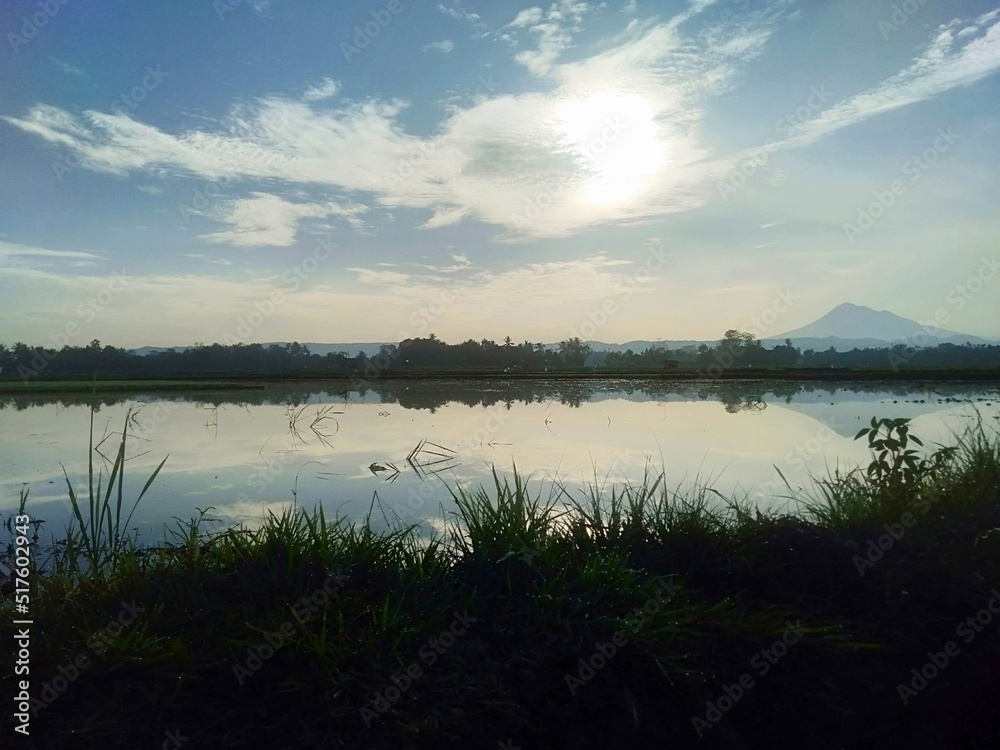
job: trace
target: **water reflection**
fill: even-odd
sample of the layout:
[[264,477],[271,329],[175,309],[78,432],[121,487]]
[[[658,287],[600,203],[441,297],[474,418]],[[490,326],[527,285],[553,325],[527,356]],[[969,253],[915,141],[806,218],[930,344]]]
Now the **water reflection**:
[[[666,382],[607,379],[567,381],[376,381],[355,389],[338,384],[284,384],[252,389],[165,394],[25,396],[0,396],[0,508],[15,508],[21,485],[31,487],[30,506],[59,530],[69,519],[61,461],[75,486],[86,486],[90,407],[94,405],[98,463],[125,428],[130,432],[125,491],[134,497],[153,468],[169,453],[167,464],[134,516],[141,531],[159,530],[173,518],[188,519],[200,508],[214,506],[213,516],[226,522],[253,521],[293,504],[359,519],[372,508],[376,493],[386,516],[408,523],[434,523],[454,506],[449,486],[492,483],[491,467],[508,472],[513,466],[547,485],[578,488],[589,482],[639,482],[647,469],[664,470],[668,487],[708,483],[724,495],[747,495],[765,506],[782,505],[780,473],[796,485],[834,468],[851,468],[865,462],[867,450],[852,437],[873,416],[910,417],[913,432],[932,441],[945,439],[978,409],[992,425],[1000,409],[996,384],[870,384]],[[131,407],[138,410],[126,428],[124,419]]]

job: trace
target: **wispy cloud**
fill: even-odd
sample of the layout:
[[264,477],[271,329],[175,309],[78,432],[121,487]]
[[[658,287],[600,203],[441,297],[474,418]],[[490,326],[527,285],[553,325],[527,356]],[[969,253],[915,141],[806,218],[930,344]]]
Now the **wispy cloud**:
[[48,58],[60,71],[73,75],[80,76],[84,76],[85,74],[81,69],[67,62],[53,56],[49,56]]
[[340,83],[330,78],[326,78],[319,84],[311,87],[304,93],[303,98],[307,101],[312,102],[319,101],[330,98],[336,95],[340,89]]
[[[352,193],[369,193],[384,207],[430,210],[424,228],[439,228],[472,218],[504,228],[503,240],[567,236],[601,223],[641,221],[703,205],[713,193],[713,182],[729,165],[712,162],[698,135],[704,114],[697,98],[720,90],[763,45],[767,30],[757,25],[740,26],[697,57],[689,54],[689,45],[670,24],[632,26],[603,52],[577,63],[545,63],[555,84],[549,93],[496,94],[450,108],[432,136],[411,136],[399,122],[408,102],[371,99],[318,110],[312,102],[269,96],[235,106],[218,129],[168,133],[122,115],[88,111],[80,116],[46,105],[34,106],[24,118],[7,117],[5,121],[73,152],[84,167],[107,172],[282,181],[288,185],[336,192],[330,198]],[[251,237],[279,246],[291,240],[293,217],[315,216],[318,209],[280,207],[267,221],[237,204],[221,217],[239,228],[206,236],[211,241],[248,241]],[[573,26],[589,6],[564,2],[549,8],[542,23]]]
[[85,251],[54,250],[38,247],[0,241],[0,262],[7,261],[6,266],[15,263],[19,265],[25,265],[34,259],[60,259],[80,262],[78,264],[90,264],[97,261],[103,260],[104,256],[99,254]]
[[[596,225],[640,223],[703,206],[716,195],[715,182],[730,172],[739,154],[717,157],[703,140],[706,101],[734,89],[750,62],[762,54],[782,17],[780,11],[713,17],[689,33],[687,23],[711,4],[710,0],[694,0],[679,14],[663,21],[634,19],[598,53],[570,62],[559,61],[594,5],[561,0],[544,9],[535,7],[520,11],[506,29],[537,42],[537,48],[512,50],[515,60],[551,83],[544,93],[502,91],[451,106],[429,135],[414,135],[403,123],[410,103],[401,99],[327,102],[340,88],[328,77],[296,98],[270,95],[236,104],[219,124],[172,133],[120,114],[89,111],[77,114],[41,103],[22,116],[2,120],[72,153],[83,168],[121,175],[139,172],[152,177],[234,178],[257,190],[248,198],[222,205],[212,216],[230,227],[203,235],[205,241],[286,246],[294,242],[300,221],[336,216],[360,229],[363,203],[424,212],[417,225],[432,230],[472,219],[502,228],[498,240],[510,241],[569,236]],[[833,106],[794,130],[784,146],[803,145],[869,117],[975,81],[1000,67],[1000,23],[992,12],[967,23],[956,21],[944,26],[916,62],[871,91]],[[304,196],[298,203],[270,195],[275,182]],[[470,20],[459,5],[438,8],[452,17]]]
[[455,290],[465,302],[460,313],[486,319],[492,306],[502,304],[548,309],[570,305],[577,307],[589,301],[610,296],[621,282],[627,269],[634,265],[634,261],[611,258],[604,254],[597,254],[577,260],[529,263],[507,270],[499,270],[477,267],[462,256],[451,256],[458,261],[454,266],[422,266],[412,271],[400,270],[399,266],[393,269],[353,267],[346,269],[356,274],[361,284],[377,288],[380,292],[402,301],[415,303],[438,297],[442,288],[447,286]]
[[203,261],[210,264],[228,266],[234,265],[232,261],[227,259],[214,257],[202,254],[190,253],[187,254],[183,254],[183,257]]
[[442,4],[437,5],[438,10],[456,20],[462,20],[467,22],[478,28],[486,28],[479,14],[467,11],[458,0],[454,0],[449,7]]
[[294,244],[298,225],[301,220],[309,218],[323,218],[333,215],[341,217],[356,227],[362,225],[361,216],[368,208],[359,204],[340,205],[332,202],[323,204],[293,203],[271,194],[255,193],[249,198],[229,202],[216,212],[216,219],[232,226],[229,230],[201,235],[200,239],[215,243],[225,243],[246,247],[269,246],[285,247]]
[[877,115],[932,98],[953,88],[970,85],[1000,69],[1000,8],[968,21],[956,20],[941,26],[924,52],[908,67],[877,86],[832,107],[794,129],[784,146],[804,146],[834,132]]
[[540,76],[549,73],[558,57],[572,45],[574,34],[582,30],[583,17],[594,9],[589,3],[570,0],[557,0],[546,13],[537,7],[523,10],[508,24],[508,28],[525,29],[538,37],[537,49],[518,52],[515,56],[515,60],[526,67],[532,74]]
[[440,41],[434,42],[425,45],[424,50],[435,50],[446,54],[450,52],[455,48],[455,44],[449,40],[444,40]]

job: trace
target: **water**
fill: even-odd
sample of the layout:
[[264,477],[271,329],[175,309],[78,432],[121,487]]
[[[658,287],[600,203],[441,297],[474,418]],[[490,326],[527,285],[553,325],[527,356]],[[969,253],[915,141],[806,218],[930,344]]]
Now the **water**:
[[[874,417],[910,417],[913,433],[929,441],[945,441],[979,411],[989,426],[1000,426],[1000,385],[925,384],[665,383],[621,380],[527,381],[378,381],[363,390],[338,390],[344,386],[277,385],[258,390],[100,397],[94,420],[94,443],[112,461],[126,416],[133,409],[125,477],[127,509],[159,462],[167,455],[166,465],[133,516],[131,525],[143,536],[160,537],[165,527],[211,506],[210,524],[259,523],[269,510],[277,513],[293,504],[359,520],[369,512],[390,522],[435,525],[455,506],[446,485],[492,483],[491,468],[510,475],[512,468],[532,476],[544,496],[560,485],[575,493],[589,483],[610,484],[641,480],[645,470],[665,471],[668,487],[708,484],[725,496],[749,496],[763,508],[789,510],[775,466],[795,485],[807,485],[810,477],[867,463],[867,448],[852,437]],[[56,398],[0,396],[0,512],[16,508],[21,487],[30,488],[29,511],[53,534],[66,527],[70,514],[64,468],[78,493],[86,494],[91,395]],[[94,470],[111,465],[98,456]]]

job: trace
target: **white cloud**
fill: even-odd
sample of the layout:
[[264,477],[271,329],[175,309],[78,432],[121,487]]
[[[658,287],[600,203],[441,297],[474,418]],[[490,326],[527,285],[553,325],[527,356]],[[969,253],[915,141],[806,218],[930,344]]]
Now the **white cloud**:
[[783,145],[800,146],[810,144],[831,133],[883,113],[931,98],[951,89],[972,84],[1000,69],[1000,9],[982,15],[972,22],[953,21],[940,27],[925,51],[908,67],[877,86],[832,107],[794,129]]
[[201,254],[187,253],[189,254],[183,254],[183,257],[203,261],[210,264],[217,265],[229,266],[233,265],[233,262],[227,259],[221,258],[215,258],[207,255]]
[[443,40],[424,45],[424,50],[436,50],[446,54],[450,52],[455,48],[455,44],[449,40]]
[[340,88],[340,83],[330,78],[325,78],[321,83],[308,89],[303,96],[305,100],[311,102],[318,101],[332,97],[336,95]]
[[[762,47],[760,30],[748,29],[753,43],[734,44],[741,34],[735,31],[719,51],[692,57],[675,29],[664,25],[632,28],[607,51],[578,63],[554,66],[550,72],[556,86],[549,92],[482,97],[461,106],[452,106],[432,136],[410,136],[398,122],[407,102],[370,100],[319,111],[307,103],[273,96],[238,105],[216,131],[196,130],[171,134],[120,115],[88,111],[79,117],[51,106],[37,105],[23,118],[5,118],[9,123],[74,152],[82,166],[122,175],[137,171],[163,175],[281,181],[291,186],[371,193],[382,206],[430,210],[424,228],[444,227],[469,217],[505,228],[505,239],[567,236],[599,223],[640,221],[702,205],[713,193],[712,183],[729,165],[707,162],[708,152],[699,142],[698,131],[704,113],[695,101],[709,85],[717,92],[753,50]],[[282,245],[291,240],[299,213],[285,207],[267,222],[237,205],[225,217],[240,228],[208,236],[213,241],[262,241]],[[582,4],[555,5],[548,15],[560,23],[582,9]],[[545,211],[536,218],[529,215],[540,205]]]
[[[739,154],[720,158],[710,151],[702,137],[707,100],[734,89],[749,62],[762,53],[781,14],[761,13],[724,21],[720,15],[687,34],[685,22],[712,3],[695,0],[680,14],[663,22],[635,19],[599,53],[567,64],[557,61],[592,5],[561,0],[548,8],[523,10],[512,22],[541,43],[521,61],[547,77],[546,90],[521,93],[498,87],[498,92],[451,105],[430,135],[412,135],[402,123],[408,101],[371,99],[319,107],[314,102],[271,95],[239,104],[215,127],[170,133],[121,115],[89,111],[78,115],[40,104],[23,117],[4,120],[72,153],[84,168],[111,173],[235,179],[252,189],[307,195],[296,203],[255,192],[256,197],[229,204],[216,217],[230,226],[205,236],[208,241],[285,246],[293,241],[302,220],[339,216],[360,227],[360,212],[336,213],[344,195],[368,194],[379,205],[394,210],[384,220],[407,221],[413,217],[399,208],[421,212],[414,224],[431,230],[472,219],[499,227],[501,241],[570,236],[596,225],[641,223],[702,206],[717,195],[715,181],[728,174]],[[892,107],[980,77],[996,67],[998,26],[988,13],[975,20],[977,34],[957,38],[958,21],[940,32],[934,46],[913,65],[878,88]],[[880,111],[862,95],[826,111],[792,135],[798,145]],[[439,6],[452,17],[460,11]],[[329,78],[315,89],[334,84]]]
[[482,25],[481,18],[478,14],[466,11],[457,0],[453,3],[453,7],[447,7],[442,4],[438,4],[438,10],[456,20],[463,20],[468,22],[474,26],[485,28],[485,24]]
[[557,0],[546,13],[541,8],[535,7],[521,11],[507,27],[512,28],[526,28],[539,37],[537,50],[523,50],[515,55],[515,60],[526,67],[533,74],[539,76],[545,75],[551,71],[553,65],[563,51],[572,46],[573,35],[581,30],[581,24],[584,16],[593,10],[592,6],[585,2],[574,2],[574,0]]
[[0,240],[0,266],[27,266],[38,260],[58,259],[74,261],[73,265],[89,265],[104,259],[103,255],[85,251],[54,250],[8,242]]
[[[297,208],[285,203],[266,204],[267,211],[255,212],[248,203],[229,204],[219,217],[233,228],[205,236],[209,241],[284,245],[294,240],[296,222],[326,210],[318,191],[371,194],[381,206],[428,211],[423,228],[444,227],[472,218],[504,228],[503,240],[567,236],[594,225],[611,222],[633,223],[700,206],[713,195],[713,182],[729,165],[711,161],[698,135],[704,112],[697,98],[726,89],[748,58],[762,50],[768,27],[740,26],[719,37],[719,46],[694,57],[675,24],[633,24],[603,52],[579,62],[557,65],[554,61],[592,6],[561,0],[550,7],[529,33],[541,35],[541,45],[529,65],[546,72],[554,84],[548,92],[484,96],[449,107],[432,136],[411,136],[399,122],[408,102],[372,99],[319,110],[308,101],[269,96],[237,105],[216,129],[168,133],[121,115],[87,111],[80,117],[47,105],[36,106],[23,118],[6,117],[7,122],[70,150],[84,167],[120,175],[140,171],[157,175],[279,182],[300,190],[309,188],[310,199]],[[530,11],[517,22],[530,24],[539,14]]]
[[232,226],[229,230],[201,235],[200,239],[215,243],[226,243],[242,247],[275,246],[284,247],[294,244],[298,224],[303,218],[322,218],[332,215],[343,217],[355,227],[361,224],[360,216],[368,209],[360,204],[340,205],[335,203],[317,204],[298,204],[289,202],[277,196],[255,192],[252,197],[226,203],[216,214],[217,219]]
[[[452,288],[461,301],[453,306],[453,315],[460,320],[470,319],[466,328],[488,330],[492,325],[489,321],[491,311],[501,305],[505,308],[531,309],[576,308],[613,295],[627,272],[636,264],[631,260],[612,259],[602,253],[577,260],[530,263],[507,270],[492,270],[476,267],[463,256],[453,256],[458,265],[444,267],[422,266],[425,270],[418,272],[353,267],[346,269],[356,274],[359,283],[378,288],[379,292],[403,303],[415,305],[440,297],[443,287]],[[654,283],[656,279],[650,278],[643,283]]]
[[520,11],[513,21],[508,24],[508,27],[522,28],[534,25],[540,22],[544,16],[542,9],[538,7],[534,7]]
[[79,68],[67,62],[53,56],[49,56],[48,58],[57,68],[66,73],[78,76],[85,76],[84,72]]

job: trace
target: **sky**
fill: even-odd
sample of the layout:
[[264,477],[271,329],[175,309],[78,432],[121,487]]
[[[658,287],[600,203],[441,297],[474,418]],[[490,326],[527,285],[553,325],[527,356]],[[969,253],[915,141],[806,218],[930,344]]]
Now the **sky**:
[[772,337],[807,324],[846,301],[969,334],[1000,338],[1000,187],[1000,5],[995,1],[734,0],[553,2],[238,0],[7,0],[0,13],[0,342],[45,345],[179,346],[202,342],[391,342],[432,333],[450,343],[483,338],[554,342],[575,335],[598,341],[716,339],[730,327]]

